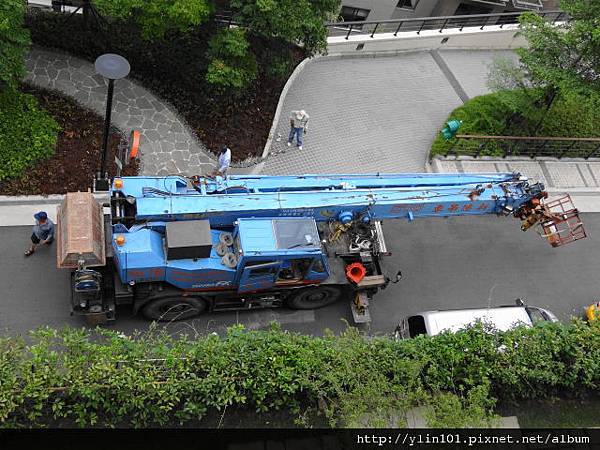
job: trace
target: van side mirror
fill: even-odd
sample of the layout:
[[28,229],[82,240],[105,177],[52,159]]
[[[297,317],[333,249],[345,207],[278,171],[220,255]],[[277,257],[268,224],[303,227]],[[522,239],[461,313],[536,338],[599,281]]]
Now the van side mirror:
[[516,300],[515,298],[515,302],[517,306],[524,306],[525,304],[521,298],[517,298]]

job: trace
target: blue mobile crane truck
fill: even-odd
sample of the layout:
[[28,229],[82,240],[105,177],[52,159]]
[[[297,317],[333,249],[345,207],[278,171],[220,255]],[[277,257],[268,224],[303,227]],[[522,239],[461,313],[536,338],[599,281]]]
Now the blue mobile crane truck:
[[205,312],[286,306],[295,309],[316,309],[330,304],[341,298],[349,299],[354,320],[358,323],[370,321],[368,305],[378,291],[399,278],[400,272],[386,267],[385,257],[391,254],[384,239],[383,220],[492,214],[518,217],[524,231],[533,226],[555,247],[587,236],[569,196],[550,202],[541,183],[532,183],[517,173],[485,174],[387,174],[276,176],[187,177],[179,176],[151,177],[143,176],[114,178],[106,200],[98,202],[92,193],[68,193],[58,210],[57,267],[71,269],[72,313],[85,316],[89,323],[101,323],[116,319],[116,306],[126,304],[149,319],[169,321],[190,318]]

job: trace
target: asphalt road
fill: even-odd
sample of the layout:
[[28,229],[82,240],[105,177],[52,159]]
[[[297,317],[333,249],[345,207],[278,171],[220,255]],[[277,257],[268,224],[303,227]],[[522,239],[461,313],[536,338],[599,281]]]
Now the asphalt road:
[[[598,261],[600,257],[600,214],[583,214],[589,238],[555,250],[532,231],[525,233],[520,231],[518,221],[510,218],[484,217],[441,219],[420,219],[410,223],[403,221],[388,221],[384,225],[388,247],[394,252],[389,261],[403,271],[404,277],[398,284],[390,286],[376,297],[371,308],[373,333],[389,333],[403,316],[425,310],[511,304],[517,296],[534,305],[550,309],[562,320],[581,313],[582,307],[600,296],[600,276],[598,272]],[[40,326],[84,325],[80,318],[69,316],[69,289],[68,272],[55,269],[55,248],[43,248],[29,258],[23,257],[31,227],[1,227],[0,232],[0,278],[3,294],[0,301],[0,331],[11,334],[21,334]],[[171,332],[221,332],[230,324],[241,323],[252,329],[264,328],[272,320],[278,321],[287,329],[318,335],[329,329],[339,333],[351,319],[348,302],[342,301],[334,305],[317,311],[264,310],[213,314],[183,323],[179,322],[167,325]],[[118,311],[118,321],[112,328],[128,333],[147,328],[148,322],[124,309]]]

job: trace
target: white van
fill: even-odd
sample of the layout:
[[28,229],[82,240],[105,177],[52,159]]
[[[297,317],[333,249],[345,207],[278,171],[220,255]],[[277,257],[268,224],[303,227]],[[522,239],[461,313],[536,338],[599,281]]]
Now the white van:
[[411,338],[420,335],[426,335],[433,336],[445,331],[455,332],[479,321],[491,324],[497,331],[506,331],[519,325],[532,326],[536,323],[547,321],[554,322],[559,321],[552,312],[538,307],[526,305],[518,298],[515,306],[503,306],[488,308],[480,308],[434,311],[423,312],[403,319],[397,327],[395,333],[396,338],[401,339]]

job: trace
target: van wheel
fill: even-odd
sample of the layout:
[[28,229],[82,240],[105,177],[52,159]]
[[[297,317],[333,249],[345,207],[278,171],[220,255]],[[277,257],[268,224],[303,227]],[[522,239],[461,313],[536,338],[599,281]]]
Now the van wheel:
[[341,289],[333,286],[318,286],[318,287],[302,289],[288,298],[286,301],[287,306],[293,309],[304,310],[308,310],[321,308],[331,304],[338,300],[341,295]]
[[142,312],[143,316],[150,320],[161,321],[176,321],[189,319],[198,315],[205,311],[208,305],[206,299],[199,297],[190,297],[173,296],[169,297],[159,298],[150,302],[143,307]]

